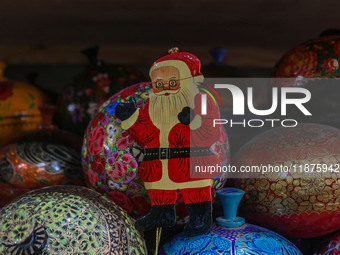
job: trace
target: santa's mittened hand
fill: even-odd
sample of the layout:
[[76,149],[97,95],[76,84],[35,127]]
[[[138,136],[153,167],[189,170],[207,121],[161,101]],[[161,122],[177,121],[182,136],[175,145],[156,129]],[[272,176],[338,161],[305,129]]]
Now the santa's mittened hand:
[[178,118],[181,123],[185,125],[189,125],[194,118],[195,117],[195,113],[193,109],[189,107],[184,107],[180,113],[178,114]]
[[124,103],[118,103],[115,109],[115,113],[116,117],[122,121],[126,120],[127,119],[133,115],[136,111],[137,109],[136,103],[134,98],[130,98],[128,102]]

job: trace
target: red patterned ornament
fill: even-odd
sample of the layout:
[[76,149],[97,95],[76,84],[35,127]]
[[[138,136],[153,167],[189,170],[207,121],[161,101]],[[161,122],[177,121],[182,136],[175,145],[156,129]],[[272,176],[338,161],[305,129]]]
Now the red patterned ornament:
[[340,60],[340,35],[329,35],[313,39],[299,45],[291,50],[282,57],[273,69],[272,74],[272,85],[279,87],[290,87],[290,86],[306,88],[311,94],[311,98],[305,106],[313,114],[307,118],[304,116],[294,115],[288,117],[301,120],[299,121],[327,124],[335,127],[340,128],[340,115],[338,110],[340,106],[338,98],[340,91],[340,80],[339,82],[340,72],[339,66]]
[[[339,77],[340,75],[339,63],[340,59],[340,35],[330,36],[320,37],[303,43],[286,53],[278,62],[275,66],[272,72],[272,77],[279,78],[298,78],[298,80],[305,78],[320,78]],[[278,85],[280,86],[293,86],[295,79],[285,80],[290,83],[284,83]]]
[[38,126],[37,130],[25,132],[15,139],[11,140],[0,148],[0,206],[4,205],[20,195],[30,191],[48,186],[61,185],[84,185],[80,154],[81,144],[81,138],[70,133],[59,129],[52,123],[55,107],[50,105],[42,105],[40,107],[43,123]]
[[242,147],[233,159],[236,167],[247,166],[285,166],[291,170],[286,172],[281,171],[262,173],[255,178],[233,179],[229,180],[232,186],[242,189],[246,192],[241,208],[242,214],[250,221],[273,230],[287,237],[301,238],[321,236],[340,229],[340,175],[339,171],[340,157],[340,130],[329,126],[314,124],[300,124],[295,128],[276,128],[261,134]]

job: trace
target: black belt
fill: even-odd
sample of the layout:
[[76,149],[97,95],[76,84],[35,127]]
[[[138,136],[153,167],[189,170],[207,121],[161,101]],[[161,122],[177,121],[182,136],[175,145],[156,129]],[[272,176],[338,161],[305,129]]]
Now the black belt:
[[156,160],[168,159],[181,158],[185,158],[201,156],[215,155],[214,153],[210,151],[210,147],[194,147],[192,148],[188,147],[185,147],[181,148],[150,148],[144,149],[144,156],[143,160],[145,161]]

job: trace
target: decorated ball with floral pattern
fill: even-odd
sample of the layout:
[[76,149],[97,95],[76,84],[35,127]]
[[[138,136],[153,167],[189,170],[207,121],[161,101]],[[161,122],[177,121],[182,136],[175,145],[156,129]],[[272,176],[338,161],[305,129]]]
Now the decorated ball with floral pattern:
[[[339,170],[340,164],[340,130],[329,126],[316,124],[300,124],[296,127],[271,129],[259,135],[243,146],[233,158],[234,165],[239,169],[246,166],[254,166],[262,170],[256,175],[245,174],[243,178],[236,179],[230,178],[230,185],[241,189],[246,192],[240,206],[240,213],[248,220],[262,226],[270,228],[287,237],[300,238],[321,236],[336,231],[340,229],[340,174]],[[267,167],[265,172],[263,166]]]
[[[339,34],[334,36],[326,36],[307,41],[299,45],[288,52],[281,58],[275,66],[272,72],[272,77],[278,78],[298,78],[300,81],[304,78],[316,78],[339,77],[340,73],[339,65],[340,59],[340,38]],[[283,83],[278,86],[290,86],[294,85],[294,79],[282,80]]]
[[111,201],[100,194],[84,187],[74,186],[54,186],[30,192],[18,198],[7,205],[0,210],[0,254],[16,254],[20,255],[29,254],[136,254],[146,254],[144,242],[139,232],[135,228],[132,219],[121,208]]
[[288,52],[278,61],[272,71],[272,76],[271,85],[279,87],[297,87],[307,89],[311,96],[310,100],[305,104],[312,116],[306,117],[295,112],[288,115],[289,118],[298,119],[304,122],[309,122],[325,124],[340,128],[340,116],[339,109],[340,105],[338,97],[340,90],[340,82],[339,84],[340,70],[339,66],[340,60],[340,35],[335,35],[331,36],[324,36],[311,40],[309,40],[299,45]]
[[[115,109],[118,103],[128,101],[132,96],[135,100],[138,108],[143,107],[147,100],[151,91],[152,87],[150,82],[144,82],[129,87],[114,95],[103,104],[99,109],[98,113],[89,124],[85,132],[82,153],[82,160],[83,168],[89,187],[103,194],[119,205],[135,218],[144,215],[150,210],[151,206],[149,197],[142,181],[138,175],[138,166],[143,158],[143,149],[121,126],[121,121],[115,117]],[[219,140],[211,149],[220,156],[222,162],[226,164],[229,159],[229,146],[227,137],[223,131],[223,135]],[[183,198],[179,192],[177,200],[177,205],[176,209],[179,223],[185,221],[187,214]],[[223,187],[226,180],[226,175],[221,175],[212,180],[212,191]]]

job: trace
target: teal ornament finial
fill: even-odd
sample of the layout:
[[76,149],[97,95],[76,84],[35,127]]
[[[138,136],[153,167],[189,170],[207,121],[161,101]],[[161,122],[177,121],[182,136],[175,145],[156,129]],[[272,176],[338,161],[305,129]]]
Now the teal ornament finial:
[[234,188],[225,188],[218,191],[217,192],[218,199],[221,201],[223,209],[224,215],[223,217],[220,217],[216,219],[217,224],[226,227],[231,228],[238,227],[242,226],[245,222],[245,219],[237,216],[237,212],[238,206],[245,192],[242,190]]

